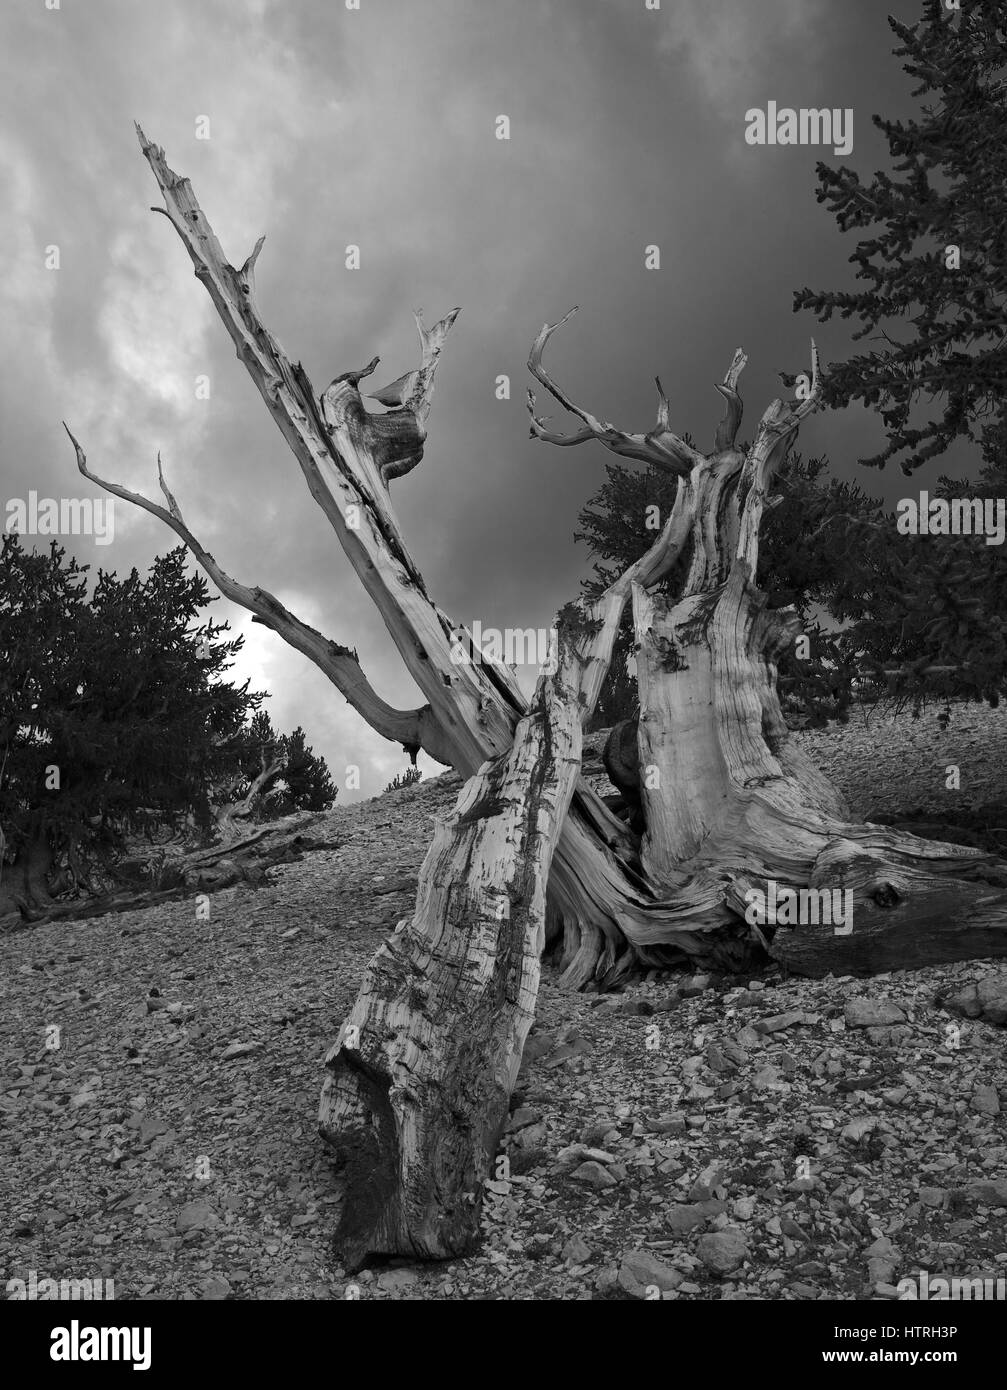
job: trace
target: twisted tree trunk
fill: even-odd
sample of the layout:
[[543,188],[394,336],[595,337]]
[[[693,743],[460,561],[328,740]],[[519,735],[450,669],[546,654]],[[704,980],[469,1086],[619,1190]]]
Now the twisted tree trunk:
[[[766,951],[810,975],[1007,952],[1007,876],[1002,863],[980,853],[850,821],[840,796],[789,742],[776,694],[776,658],[797,633],[794,612],[768,609],[755,583],[760,523],[775,473],[820,394],[817,352],[792,404],[771,403],[748,450],[735,445],[743,407],[736,387],[746,359],[739,349],[721,386],[727,408],[711,454],[705,456],[672,432],[663,388],[654,430],[630,436],[575,405],[545,372],[541,353],[557,325],[543,327],[528,359],[531,372],[583,424],[569,437],[546,430],[528,393],[533,436],[564,447],[596,439],[617,454],[663,467],[679,478],[675,503],[653,548],[588,611],[563,610],[558,670],[542,676],[529,706],[510,668],[488,657],[456,662],[458,629],[432,601],[405,544],[387,489],[422,460],[436,366],[457,309],[420,335],[420,365],[371,397],[390,409],[380,416],[366,410],[359,387],[378,362],[338,375],[318,400],[301,366],[293,366],[259,318],[253,275],[262,239],[238,271],[229,264],[189,186],[138,131],[170,219],[316,499],[428,702],[419,710],[394,711],[371,689],[352,650],[325,639],[261,588],[247,588],[226,574],[189,530],[158,466],[166,508],[93,475],[74,436],[79,471],[102,487],[160,517],[180,536],[222,591],[316,663],[377,732],[453,766],[466,780],[453,815],[439,827],[421,873],[416,908],[371,961],[360,995],[328,1057],[320,1130],[349,1160],[339,1246],[350,1269],[375,1255],[414,1254],[429,1258],[464,1253],[477,1237],[481,1188],[494,1154],[534,1006],[542,946],[555,947],[564,986],[611,985],[635,966],[685,958],[735,968]],[[597,698],[624,603],[632,597],[640,684],[638,821],[635,828],[618,819],[579,776],[581,729]],[[774,907],[778,889],[850,893],[853,925],[801,922]],[[680,558],[688,571],[677,593],[668,591],[668,576]],[[752,917],[752,894],[774,905]]]
[[[676,594],[634,584],[632,596],[641,715],[611,738],[607,757],[631,803],[635,781],[644,824],[639,866],[654,899],[626,906],[618,923],[638,949],[665,942],[710,965],[739,966],[756,943],[796,972],[819,976],[832,972],[865,974],[945,960],[1007,954],[1007,862],[974,850],[852,821],[842,796],[791,742],[777,696],[777,658],[800,632],[795,609],[768,609],[766,596],[755,585],[760,525],[773,481],[804,417],[818,405],[818,352],[792,406],[774,400],[761,419],[754,442],[744,454],[735,445],[743,411],[737,383],[747,360],[739,348],[720,389],[728,405],[711,454],[701,455],[668,430],[668,402],[661,387],[657,429],[645,436],[627,436],[573,404],[544,370],[541,352],[558,325],[543,328],[530,359],[531,372],[586,426],[571,436],[553,434],[537,419],[529,392],[533,435],[562,446],[597,439],[615,452],[650,462],[680,477],[669,530],[680,538],[689,560],[687,576]],[[844,920],[804,920],[773,908],[803,891],[844,895]],[[587,975],[597,943],[587,942],[580,953],[579,974]]]
[[[213,810],[214,830],[226,841],[240,831],[234,822],[249,816],[256,810],[267,787],[286,767],[285,755],[281,753],[269,758],[264,748],[260,754],[261,770],[250,783],[244,795],[233,801],[225,801]],[[228,794],[239,787],[244,778],[237,778],[227,790]]]

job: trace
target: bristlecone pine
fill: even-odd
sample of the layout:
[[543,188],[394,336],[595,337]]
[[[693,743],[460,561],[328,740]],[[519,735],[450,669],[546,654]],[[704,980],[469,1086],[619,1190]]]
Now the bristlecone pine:
[[[529,405],[533,435],[563,447],[597,439],[615,453],[665,468],[679,478],[676,502],[649,552],[588,608],[570,604],[559,616],[559,657],[527,702],[511,669],[491,659],[457,662],[457,626],[436,606],[406,548],[388,486],[421,462],[438,359],[458,309],[420,333],[420,365],[371,397],[389,409],[376,415],[364,407],[359,384],[378,364],[342,372],[318,399],[302,367],[292,364],[259,318],[253,274],[262,239],[239,270],[229,264],[192,190],[137,128],[142,148],[164,197],[166,210],[244,363],[427,703],[415,710],[394,710],[375,694],[352,651],[308,627],[268,592],[231,579],[190,532],[157,464],[166,507],[94,476],[76,439],[79,470],[98,485],[158,516],[180,536],[220,590],[316,663],[374,730],[457,770],[465,780],[453,815],[439,825],[421,871],[415,909],[371,960],[357,1001],[327,1058],[320,1131],[346,1158],[346,1200],[336,1244],[351,1271],[373,1255],[453,1256],[469,1250],[478,1236],[482,1187],[495,1154],[536,1001],[541,956],[552,949],[565,986],[611,985],[635,968],[681,958],[730,969],[765,951],[797,972],[862,973],[1005,952],[1007,865],[979,852],[851,821],[840,795],[789,741],[776,692],[776,658],[797,635],[794,610],[771,610],[754,583],[761,521],[776,472],[821,393],[817,351],[792,403],[770,403],[746,452],[735,444],[743,410],[737,384],[747,358],[739,349],[719,389],[727,405],[711,452],[703,455],[673,432],[661,382],[656,426],[646,434],[626,435],[573,403],[544,370],[541,355],[557,325],[543,327],[528,359],[532,374],[581,424],[570,436],[551,433]],[[607,670],[621,613],[631,600],[638,650],[642,837],[616,817],[580,777],[581,736]],[[745,893],[773,880],[782,888],[851,889],[854,931],[838,935],[831,926],[748,926]],[[676,593],[663,582],[681,555],[688,573]]]

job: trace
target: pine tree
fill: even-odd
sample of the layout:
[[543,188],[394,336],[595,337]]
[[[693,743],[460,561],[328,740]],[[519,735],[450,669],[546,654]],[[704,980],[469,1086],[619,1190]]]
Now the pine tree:
[[145,580],[134,569],[124,581],[102,571],[88,602],[86,570],[53,541],[48,556],[25,552],[17,535],[5,536],[0,557],[0,817],[10,860],[0,885],[5,907],[44,908],[53,890],[87,884],[96,866],[107,867],[129,834],[144,833],[191,815],[200,824],[208,824],[207,788],[229,766],[228,739],[262,697],[218,679],[243,641],[217,641],[226,624],[193,623],[209,598],[203,576],[186,576],[184,546],[157,559]]
[[282,738],[285,760],[282,775],[283,789],[268,799],[265,810],[265,818],[270,819],[300,811],[327,811],[336,799],[337,792],[324,759],[316,755],[306,741],[305,731],[299,725],[291,734]]
[[411,763],[402,774],[398,774],[383,788],[385,793],[405,788],[414,784],[421,780],[422,774],[417,765]]
[[[925,0],[922,19],[911,26],[889,17],[889,24],[903,45],[893,51],[918,83],[912,96],[928,98],[918,119],[894,122],[875,115],[872,122],[886,136],[896,177],[879,171],[866,187],[855,170],[818,164],[818,201],[827,205],[843,231],[872,228],[872,236],[860,241],[850,259],[869,288],[856,292],[799,290],[794,309],[812,309],[823,322],[837,312],[862,324],[853,337],[882,336],[886,346],[830,366],[825,383],[826,402],[840,407],[854,401],[879,408],[889,437],[885,451],[862,462],[879,467],[902,454],[901,469],[908,475],[962,437],[982,443],[990,429],[1003,428],[1007,379],[1005,292],[1007,288],[1007,82],[1003,76],[1007,47],[1007,3],[1003,0],[964,0],[957,20],[938,0]],[[910,424],[913,407],[921,395],[944,401],[941,415],[920,425]],[[889,331],[896,319],[904,330],[897,340]]]
[[[871,229],[850,258],[868,288],[857,292],[800,290],[793,304],[827,322],[834,313],[861,323],[854,339],[881,338],[885,346],[831,366],[825,378],[825,400],[836,407],[856,402],[878,408],[888,437],[884,451],[860,462],[881,468],[896,459],[907,477],[961,440],[980,446],[985,466],[977,483],[941,476],[929,492],[935,498],[1007,497],[1007,227],[1003,215],[1007,199],[1007,0],[964,0],[957,19],[937,0],[925,0],[921,20],[911,25],[888,19],[901,44],[894,52],[918,83],[912,95],[925,98],[919,118],[906,121],[873,120],[888,142],[894,173],[878,172],[866,187],[855,170],[818,164],[818,201],[827,205],[843,231]],[[849,645],[859,651],[889,691],[918,703],[929,696],[997,699],[1007,684],[1007,581],[1002,548],[974,536],[897,537],[888,518],[880,529],[874,519],[850,532],[851,574],[837,594],[836,612],[852,624]],[[930,419],[919,422],[924,397]]]

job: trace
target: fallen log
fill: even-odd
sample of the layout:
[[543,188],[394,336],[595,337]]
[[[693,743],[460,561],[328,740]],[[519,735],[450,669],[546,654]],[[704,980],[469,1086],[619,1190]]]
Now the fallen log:
[[[0,930],[8,931],[54,921],[75,920],[144,909],[206,893],[214,893],[243,882],[254,890],[266,883],[266,870],[277,865],[299,861],[306,852],[336,847],[337,841],[316,838],[304,832],[316,818],[309,814],[261,828],[243,840],[167,859],[160,850],[128,859],[130,885],[77,899],[56,901],[42,911],[21,903],[19,913],[0,918]],[[145,863],[151,868],[145,886],[137,888]],[[110,866],[114,877],[117,866]]]

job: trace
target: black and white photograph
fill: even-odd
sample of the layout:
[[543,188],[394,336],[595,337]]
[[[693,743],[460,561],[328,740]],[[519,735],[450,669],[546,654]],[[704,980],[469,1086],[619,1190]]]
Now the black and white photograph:
[[318,1302],[341,1304],[325,1330],[359,1337],[361,1304],[604,1301],[690,1304],[664,1320],[713,1374],[839,1364],[986,1367],[1007,1272],[1007,0],[5,0],[0,16],[0,1284],[6,1336],[32,1375],[62,1361],[105,1373],[263,1370],[258,1344],[318,1336]]

